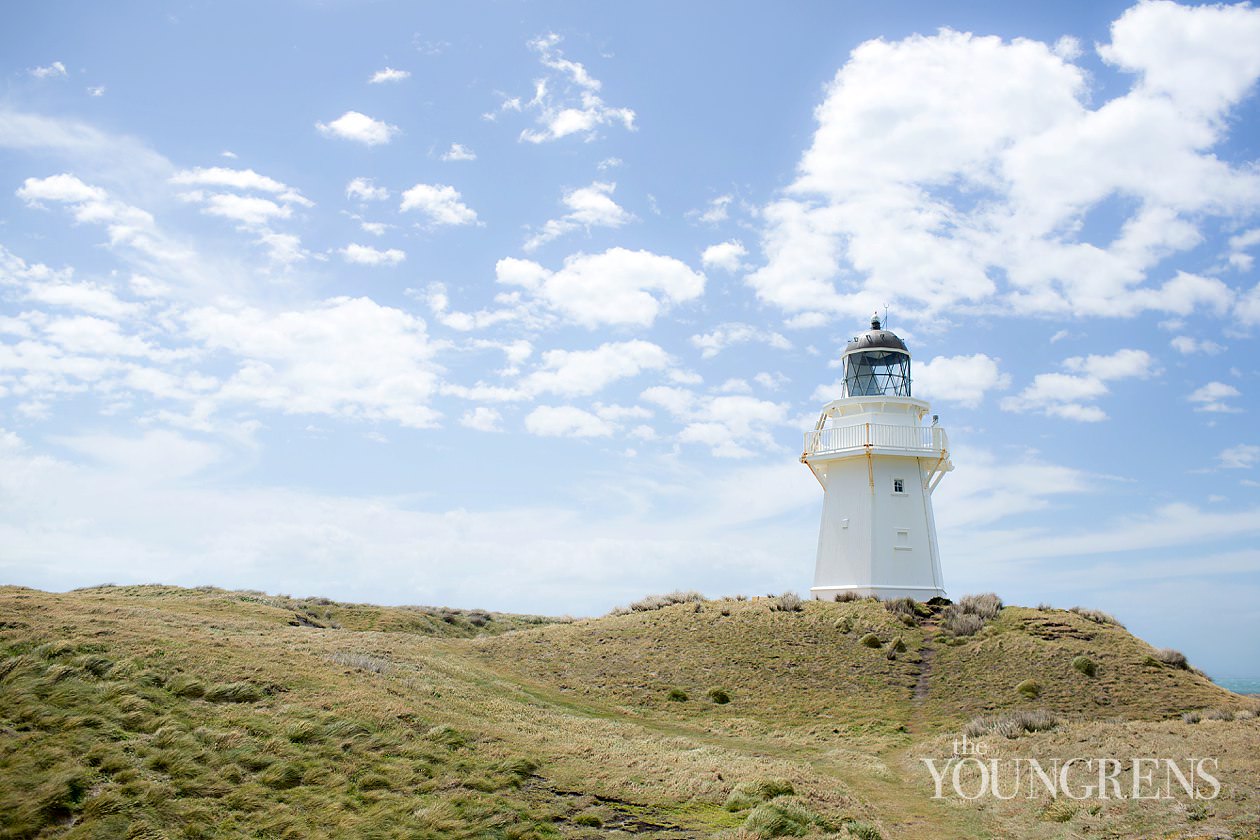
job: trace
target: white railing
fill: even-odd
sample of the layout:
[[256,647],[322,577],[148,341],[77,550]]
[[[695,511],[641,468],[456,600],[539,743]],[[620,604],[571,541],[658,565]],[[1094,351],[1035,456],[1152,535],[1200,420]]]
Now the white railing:
[[825,428],[806,432],[804,438],[804,452],[806,456],[827,454],[851,450],[861,450],[867,447],[879,449],[894,449],[931,452],[946,452],[948,448],[948,439],[943,428],[865,423],[860,424]]

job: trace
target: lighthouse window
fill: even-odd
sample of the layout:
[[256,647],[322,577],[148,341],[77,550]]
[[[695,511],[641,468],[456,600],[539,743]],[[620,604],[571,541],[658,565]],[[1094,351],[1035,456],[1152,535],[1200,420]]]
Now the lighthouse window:
[[905,492],[903,479],[895,478],[893,481],[893,492],[897,494],[902,494]]

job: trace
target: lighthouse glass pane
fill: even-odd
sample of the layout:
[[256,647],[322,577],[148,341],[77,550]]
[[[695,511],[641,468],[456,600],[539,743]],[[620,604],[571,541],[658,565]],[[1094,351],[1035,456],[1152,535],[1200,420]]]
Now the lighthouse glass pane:
[[908,355],[894,351],[876,350],[848,355],[845,359],[845,396],[890,396],[911,397],[910,359]]

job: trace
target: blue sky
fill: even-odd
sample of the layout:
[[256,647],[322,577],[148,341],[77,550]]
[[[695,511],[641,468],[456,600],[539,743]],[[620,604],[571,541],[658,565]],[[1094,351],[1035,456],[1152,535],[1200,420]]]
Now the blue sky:
[[809,589],[821,491],[796,456],[821,404],[838,394],[838,352],[878,308],[913,350],[915,385],[951,434],[956,468],[935,493],[944,571],[951,594],[995,590],[1010,602],[1106,608],[1154,644],[1178,647],[1215,676],[1260,674],[1260,435],[1256,434],[1260,227],[1260,9],[1144,4],[293,3],[7,4],[0,19],[0,577],[52,590],[105,582],[202,583],[387,603],[426,603],[591,615],[649,592],[694,587],[712,595]]

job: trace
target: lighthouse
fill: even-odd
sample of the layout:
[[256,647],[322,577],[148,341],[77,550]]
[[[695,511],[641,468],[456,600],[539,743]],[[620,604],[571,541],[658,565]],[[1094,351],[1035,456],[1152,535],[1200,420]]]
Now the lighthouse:
[[812,597],[828,601],[844,593],[887,599],[909,597],[922,601],[945,595],[932,504],[932,493],[946,472],[952,470],[947,435],[930,413],[929,403],[912,397],[911,356],[903,340],[882,326],[877,316],[868,330],[848,341],[843,354],[843,388],[841,396],[824,405],[814,430],[806,432],[801,460],[813,473],[825,491]]

